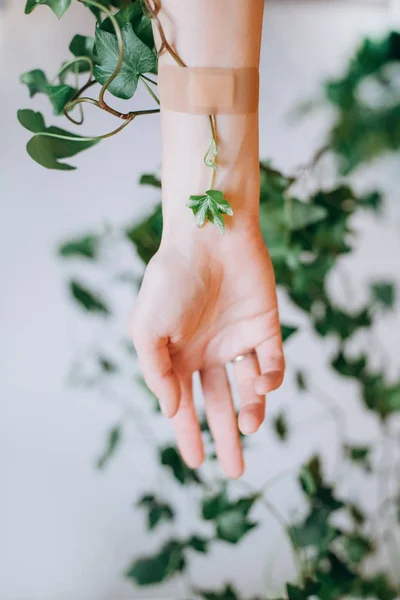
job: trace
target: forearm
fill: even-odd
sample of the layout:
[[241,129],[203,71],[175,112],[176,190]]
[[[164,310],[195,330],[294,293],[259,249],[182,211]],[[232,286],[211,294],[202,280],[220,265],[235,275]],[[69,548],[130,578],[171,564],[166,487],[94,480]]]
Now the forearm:
[[[168,41],[187,66],[243,68],[241,67],[259,67],[263,6],[263,0],[162,0],[159,17]],[[209,188],[211,169],[205,166],[203,159],[210,141],[211,130],[208,116],[187,114],[161,109],[163,148],[163,207],[165,223],[165,236],[176,231],[176,221],[179,220],[179,229],[195,232],[196,228],[191,211],[186,206],[189,196],[202,193]],[[231,230],[250,221],[255,222],[258,217],[259,177],[258,113],[217,116],[218,167],[213,186],[223,191],[235,212],[228,225]],[[165,51],[160,58],[159,66],[174,64],[174,59]],[[204,228],[199,234],[217,236],[208,231]],[[157,45],[159,40],[156,32]]]

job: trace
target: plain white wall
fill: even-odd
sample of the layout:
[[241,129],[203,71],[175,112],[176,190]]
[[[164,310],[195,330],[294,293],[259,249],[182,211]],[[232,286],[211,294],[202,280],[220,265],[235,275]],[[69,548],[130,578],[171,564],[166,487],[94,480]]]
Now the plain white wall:
[[[16,108],[37,107],[54,120],[44,98],[29,101],[26,89],[17,82],[20,73],[40,67],[52,75],[67,55],[67,47],[74,32],[92,33],[92,24],[85,9],[75,5],[59,23],[47,8],[38,8],[30,17],[23,16],[23,1],[8,1],[0,12],[0,188],[1,210],[0,262],[1,268],[0,321],[1,338],[0,503],[0,600],[112,600],[147,597],[183,598],[187,583],[177,577],[161,590],[135,588],[121,576],[132,557],[157,547],[160,538],[145,532],[143,513],[131,508],[140,491],[157,489],[184,512],[177,527],[164,527],[161,538],[197,530],[195,493],[184,492],[167,476],[159,475],[153,442],[171,435],[167,424],[154,423],[154,434],[143,434],[140,423],[127,425],[124,447],[103,474],[93,468],[107,428],[121,417],[121,406],[113,401],[115,391],[102,394],[67,388],[65,381],[70,363],[92,341],[122,338],[134,297],[129,287],[115,299],[119,317],[106,327],[79,314],[69,300],[65,284],[70,269],[55,257],[58,242],[77,233],[99,228],[106,222],[118,225],[143,215],[158,198],[152,190],[138,189],[138,174],[158,168],[160,159],[160,136],[157,116],[138,120],[127,131],[72,160],[80,167],[74,173],[47,172],[29,159],[24,148],[29,134],[16,123]],[[331,116],[326,110],[295,127],[286,117],[297,102],[319,95],[321,80],[340,73],[345,60],[365,33],[378,34],[388,28],[389,12],[383,4],[338,1],[278,2],[266,4],[263,46],[260,114],[261,155],[289,172],[306,161],[321,144]],[[190,573],[196,584],[210,587],[231,579],[246,596],[276,591],[292,568],[288,548],[275,521],[260,511],[264,526],[236,549],[220,543],[211,557],[194,557]],[[365,297],[367,281],[373,277],[399,277],[399,211],[397,203],[395,159],[389,158],[359,174],[356,183],[361,189],[377,184],[388,193],[387,217],[381,223],[366,215],[354,224],[362,236],[356,256],[341,262],[351,278],[356,302]],[[256,486],[285,469],[295,466],[313,449],[324,445],[328,466],[334,463],[335,431],[328,419],[294,436],[287,449],[276,444],[268,424],[255,436],[249,453],[246,480]],[[371,417],[361,418],[354,386],[329,376],[324,365],[335,347],[328,341],[323,352],[313,334],[303,333],[287,345],[289,364],[307,368],[317,387],[323,387],[348,410],[350,436],[361,441],[375,430]],[[298,398],[289,372],[284,388],[269,400],[270,416],[283,406],[290,406],[294,428],[321,411],[317,403]],[[387,350],[389,372],[398,369],[396,328],[392,317],[381,322],[377,332]],[[85,130],[90,135],[113,128],[114,121],[89,109]],[[288,511],[293,507],[290,481],[276,488],[270,498]],[[120,390],[125,402],[147,418],[143,405],[149,401],[138,392]],[[283,321],[305,322],[282,300]],[[97,284],[113,297],[112,282],[99,278]],[[136,99],[137,105],[148,101],[143,95]],[[346,490],[356,495],[358,483]],[[125,254],[125,265],[135,257]]]

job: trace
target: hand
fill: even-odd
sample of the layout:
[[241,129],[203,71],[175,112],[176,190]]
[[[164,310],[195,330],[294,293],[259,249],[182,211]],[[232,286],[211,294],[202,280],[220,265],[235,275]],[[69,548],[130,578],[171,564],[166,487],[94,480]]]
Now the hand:
[[[215,441],[217,456],[226,475],[233,478],[242,475],[244,466],[238,428],[246,435],[255,432],[263,421],[265,409],[265,394],[279,387],[283,380],[284,362],[273,269],[269,255],[257,225],[241,230],[232,230],[222,237],[209,223],[188,240],[163,240],[159,250],[148,265],[131,322],[131,332],[147,385],[159,399],[162,410],[171,419],[176,435],[178,447],[185,462],[192,468],[198,467],[205,457],[200,429],[193,402],[192,391],[192,374],[199,370],[204,397],[206,416]],[[240,413],[237,421],[225,368],[226,363],[238,355],[245,354],[255,349],[257,353],[233,364],[240,402]]]

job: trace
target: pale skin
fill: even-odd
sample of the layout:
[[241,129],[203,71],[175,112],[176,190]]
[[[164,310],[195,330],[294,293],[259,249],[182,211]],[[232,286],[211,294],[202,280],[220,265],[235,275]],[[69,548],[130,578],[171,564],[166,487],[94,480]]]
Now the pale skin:
[[[148,265],[131,322],[131,332],[147,385],[158,398],[164,414],[171,419],[180,452],[187,465],[195,469],[204,461],[204,449],[192,394],[192,375],[199,371],[206,414],[215,443],[218,458],[225,475],[234,479],[243,473],[244,465],[239,433],[250,434],[257,431],[264,419],[266,394],[278,388],[283,381],[284,363],[274,276],[271,260],[260,232],[258,216],[259,188],[258,115],[219,116],[217,120],[219,156],[214,189],[221,189],[233,208],[234,216],[225,218],[226,232],[224,236],[208,222],[202,229],[196,227],[193,215],[186,205],[189,195],[203,193],[208,187],[211,172],[204,166],[203,155],[208,145],[210,134],[207,118],[162,110],[163,162],[163,205],[164,227],[160,249]],[[182,0],[166,0],[162,3],[166,34],[175,35],[175,47],[187,64],[194,66],[258,66],[261,31],[262,2],[258,0],[205,0],[188,0],[182,12]],[[237,418],[225,366],[234,357],[252,352],[243,361],[233,363],[240,404]],[[208,32],[207,44],[192,44],[190,28],[194,22]],[[221,45],[221,32],[225,27],[228,36],[235,32],[236,46]],[[229,1],[229,20],[222,5]],[[172,65],[170,57],[163,55],[160,60]],[[168,18],[174,25],[168,31]]]

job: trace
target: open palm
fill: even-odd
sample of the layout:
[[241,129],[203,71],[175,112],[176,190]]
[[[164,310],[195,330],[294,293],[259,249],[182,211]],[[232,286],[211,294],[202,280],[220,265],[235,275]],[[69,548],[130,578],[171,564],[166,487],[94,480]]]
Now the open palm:
[[[280,386],[283,378],[284,364],[273,268],[259,229],[246,232],[230,233],[217,241],[214,246],[202,243],[200,237],[193,243],[186,245],[183,252],[181,244],[163,243],[147,268],[132,320],[131,331],[147,385],[159,399],[164,413],[172,419],[180,452],[189,466],[196,467],[203,461],[204,453],[199,424],[194,408],[192,392],[192,374],[198,370],[200,374],[207,419],[215,441],[217,454],[223,469],[228,476],[237,477],[243,472],[243,460],[238,428],[245,434],[256,431],[264,419],[266,393]],[[233,363],[240,403],[239,418],[237,422],[225,365],[239,355],[247,355],[243,360]]]

